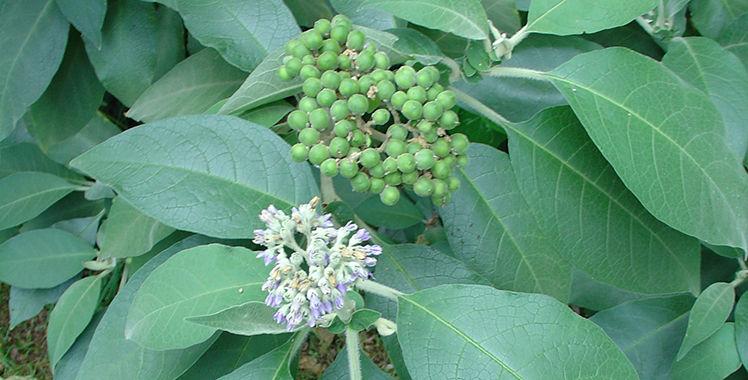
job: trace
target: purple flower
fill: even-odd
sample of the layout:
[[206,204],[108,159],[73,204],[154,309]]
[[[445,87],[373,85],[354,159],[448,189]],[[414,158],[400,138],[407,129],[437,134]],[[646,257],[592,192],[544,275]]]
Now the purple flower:
[[374,244],[372,245],[365,246],[361,248],[367,255],[372,255],[377,256],[381,254],[382,250],[381,246]]
[[263,257],[265,266],[269,265],[273,260],[274,258],[274,253],[269,250],[263,250],[265,251],[260,251],[256,257],[258,258]]
[[330,300],[326,300],[322,305],[326,313],[331,313],[333,310],[333,305],[331,301]]
[[320,217],[321,221],[321,226],[325,228],[328,228],[333,227],[333,223],[330,221],[331,215],[330,213],[326,214],[325,214]]
[[369,234],[366,229],[359,229],[354,236],[354,239],[358,239],[360,241],[367,241],[371,238]]
[[267,290],[273,290],[277,288],[281,281],[280,280],[276,280],[272,278],[268,278],[264,284],[263,284],[261,289],[264,291]]
[[283,298],[283,297],[277,294],[270,293],[266,298],[265,302],[268,306],[276,308],[281,305]]
[[336,308],[341,309],[344,305],[344,301],[343,297],[339,296],[337,297],[335,297],[335,302]]
[[346,285],[342,283],[338,283],[336,286],[336,289],[342,294],[346,294],[347,292],[347,287]]
[[281,324],[285,324],[287,321],[286,316],[279,310],[274,314],[273,318],[277,323]]
[[369,266],[370,267],[375,266],[377,262],[377,259],[372,257],[366,257],[364,260],[365,265]]
[[342,228],[348,232],[352,232],[358,229],[358,226],[350,221],[346,223],[346,225]]

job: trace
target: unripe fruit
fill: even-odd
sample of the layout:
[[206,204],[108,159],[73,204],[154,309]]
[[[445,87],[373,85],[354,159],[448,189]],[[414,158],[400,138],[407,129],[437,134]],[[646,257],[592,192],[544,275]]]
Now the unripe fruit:
[[390,117],[390,114],[388,110],[384,109],[379,109],[372,113],[372,119],[376,125],[381,125],[385,124],[389,121]]
[[355,61],[357,69],[360,71],[366,72],[370,70],[374,67],[374,58],[372,54],[368,52],[364,51],[358,55]]
[[358,147],[358,146],[362,146],[366,142],[366,138],[364,134],[360,130],[356,129],[352,131],[350,141],[351,146]]
[[450,130],[457,126],[458,122],[458,118],[455,112],[450,110],[448,110],[443,112],[439,119],[439,125],[446,129],[446,130]]
[[340,120],[335,124],[334,128],[334,132],[337,137],[347,137],[352,128],[351,127],[352,123],[348,120]]
[[300,142],[307,146],[312,146],[318,142],[320,134],[316,129],[312,128],[303,128],[299,133],[298,137]]
[[414,120],[420,118],[422,114],[422,105],[418,101],[412,100],[408,100],[403,104],[401,113],[402,112],[404,116],[410,120]]
[[290,74],[285,66],[282,66],[278,68],[277,73],[278,78],[283,81],[287,81],[292,79],[293,78],[291,74]]
[[365,44],[363,50],[364,52],[368,52],[372,54],[376,53],[376,45],[373,43],[369,42]]
[[459,133],[451,135],[451,140],[450,144],[453,152],[458,155],[463,154],[467,151],[469,143],[467,138],[464,134]]
[[368,75],[364,75],[359,78],[359,93],[364,94],[366,94],[369,90],[371,86],[375,84],[375,83],[372,78]]
[[343,100],[335,100],[330,107],[330,113],[334,121],[342,120],[348,117],[349,113],[348,107],[347,105],[347,101]]
[[295,130],[300,130],[306,127],[309,121],[308,117],[307,112],[300,110],[296,110],[291,112],[288,116],[287,121],[290,127]]
[[354,94],[349,98],[348,103],[348,108],[351,113],[357,116],[363,115],[367,110],[369,105],[368,100],[364,95],[358,94]]
[[376,193],[378,193],[377,194],[382,192],[385,186],[385,181],[381,178],[372,178],[371,177],[370,182],[369,192]]
[[337,100],[337,96],[336,92],[329,88],[323,88],[317,95],[316,99],[319,105],[323,107],[329,107]]
[[415,193],[419,196],[423,197],[427,197],[432,195],[434,190],[434,186],[430,178],[421,176],[413,185],[413,189]]
[[448,181],[448,188],[450,192],[454,192],[458,190],[460,186],[460,183],[458,179],[454,177],[450,177]]
[[317,78],[307,78],[302,86],[302,90],[307,96],[316,97],[319,92],[323,87],[321,81]]
[[320,173],[328,177],[332,177],[336,176],[339,172],[339,171],[336,160],[332,158],[330,158],[321,163],[320,166]]
[[388,55],[382,52],[378,52],[374,54],[375,66],[376,68],[383,69],[388,69],[390,65],[390,62],[388,57]]
[[298,109],[306,112],[310,112],[315,109],[318,108],[318,105],[315,98],[306,96],[299,101],[298,105]]
[[318,108],[309,113],[309,121],[312,127],[318,131],[322,131],[327,128],[330,123],[330,118],[326,110],[321,108]]
[[290,40],[285,46],[285,53],[288,55],[292,55],[295,47],[301,43],[299,41],[294,39],[295,40]]
[[297,58],[301,59],[305,56],[309,54],[311,54],[311,52],[304,44],[301,43],[297,44],[293,47],[292,55]]
[[380,99],[385,100],[390,100],[393,95],[396,91],[396,87],[390,80],[385,79],[377,82],[377,95]]
[[426,132],[424,132],[422,136],[427,143],[433,143],[439,138],[438,134],[437,129],[433,128],[430,131]]
[[370,168],[369,169],[369,173],[371,177],[378,178],[383,178],[385,174],[385,172],[382,163],[378,163],[378,164]]
[[309,151],[308,147],[301,143],[298,143],[291,147],[290,155],[293,160],[297,162],[301,162],[305,161],[308,157]]
[[344,15],[340,14],[336,15],[335,15],[331,21],[331,25],[334,27],[340,25],[341,25],[347,28],[348,30],[352,30],[352,24],[348,18]]
[[341,81],[340,75],[336,72],[332,70],[328,70],[323,73],[320,78],[321,84],[322,82],[323,87],[331,89],[338,89],[339,85],[340,85]]
[[426,91],[423,87],[419,86],[415,86],[408,89],[407,93],[409,100],[414,100],[422,104],[426,101]]
[[440,138],[432,144],[431,149],[436,156],[440,157],[444,157],[450,154],[450,150],[451,150],[450,144],[443,139],[444,138]]
[[296,77],[299,73],[303,65],[300,59],[293,57],[291,57],[285,65],[286,69],[286,70],[291,76],[292,77]]
[[359,84],[356,80],[352,78],[342,80],[339,87],[339,91],[343,97],[347,98],[353,95],[358,93],[359,88]]
[[440,179],[433,179],[432,181],[434,188],[432,194],[433,197],[437,198],[441,198],[448,194],[448,190],[447,183],[444,181]]
[[359,157],[359,163],[365,167],[370,168],[380,163],[380,153],[376,149],[368,148],[363,151]]
[[433,128],[433,124],[428,121],[424,120],[421,120],[417,125],[418,130],[422,132],[422,133],[426,133],[431,131],[435,128]]
[[358,172],[354,177],[350,179],[350,182],[354,191],[359,192],[365,192],[369,189],[370,185],[370,181],[369,176],[362,172]]
[[406,93],[402,91],[396,91],[391,97],[390,101],[393,106],[397,109],[402,109],[403,106],[405,102],[409,100]]
[[383,190],[381,191],[380,195],[380,199],[383,204],[390,206],[395,205],[398,201],[400,197],[400,193],[398,189],[394,187],[390,186],[385,186]]
[[329,70],[333,70],[337,68],[338,64],[338,57],[336,53],[331,51],[326,51],[321,54],[317,59],[317,66],[319,69],[324,71]]
[[469,163],[469,158],[468,156],[463,154],[464,155],[458,155],[456,158],[456,165],[459,167],[466,167]]
[[339,137],[334,137],[330,142],[329,146],[330,154],[334,157],[338,158],[346,156],[350,147],[348,142],[345,138]]
[[339,164],[339,169],[340,175],[346,178],[351,178],[355,176],[358,172],[358,164],[347,159],[342,159]]
[[432,70],[429,69],[429,67],[425,67],[418,71],[416,78],[416,81],[418,85],[423,87],[427,89],[435,83],[438,78],[434,78]]
[[415,85],[416,81],[416,73],[414,69],[410,66],[405,65],[400,68],[395,75],[395,81],[397,85],[401,88],[406,90]]
[[398,140],[391,139],[387,143],[385,150],[388,156],[397,157],[405,152],[406,148],[405,142]]
[[386,76],[385,70],[379,69],[375,69],[370,75],[374,82],[378,83],[383,80],[387,79],[387,74]]
[[336,25],[331,29],[330,33],[330,37],[334,40],[341,44],[345,43],[347,39],[349,33],[349,29],[345,26],[341,25]]
[[412,185],[418,180],[419,176],[419,175],[418,171],[413,171],[408,173],[404,173],[401,175],[402,181],[403,185]]
[[310,54],[307,54],[301,59],[302,65],[310,65],[314,66],[316,63],[314,56]]
[[363,49],[365,38],[364,34],[360,31],[354,30],[349,33],[347,37],[346,44],[347,47],[354,50],[359,51]]
[[329,152],[330,154],[328,147],[322,144],[316,144],[310,148],[309,153],[309,160],[312,164],[316,165],[320,165],[324,161],[330,157]]
[[405,140],[408,135],[408,131],[403,125],[399,124],[392,124],[388,129],[386,134],[390,139],[401,140]]
[[397,169],[397,161],[395,157],[387,157],[382,163],[383,171],[384,169],[385,174],[388,174],[396,171]]
[[384,179],[385,181],[388,185],[397,186],[401,184],[402,182],[402,173],[398,171],[396,171],[385,175]]
[[412,142],[407,145],[406,152],[415,155],[419,150],[423,149],[423,147],[420,143],[416,142]]
[[434,177],[443,180],[449,178],[450,172],[450,167],[445,162],[440,160],[435,162],[431,169],[431,172]]
[[318,19],[314,24],[314,29],[318,31],[321,35],[327,35],[330,31],[332,27],[330,22],[326,19]]
[[436,101],[440,103],[445,110],[451,109],[456,103],[456,96],[451,90],[447,90],[442,92],[437,96]]
[[322,34],[316,30],[312,29],[301,33],[300,40],[304,46],[310,50],[316,50],[320,48],[323,40]]
[[305,80],[311,78],[318,78],[320,77],[320,73],[318,69],[314,66],[310,65],[304,65],[301,70],[299,74],[301,78]]
[[456,160],[454,155],[447,155],[446,157],[442,158],[442,160],[450,169],[454,167],[456,164]]
[[427,91],[427,100],[432,101],[434,101],[443,90],[443,87],[438,83],[434,83]]
[[440,103],[436,101],[431,101],[426,103],[423,107],[423,117],[427,120],[431,121],[435,121],[439,119],[443,113],[443,109]]
[[402,153],[397,158],[398,168],[402,173],[406,174],[414,171],[416,167],[415,159],[413,154],[407,153]]
[[432,168],[435,162],[435,157],[432,151],[428,149],[422,149],[416,152],[414,156],[416,161],[416,168],[419,170],[427,170]]
[[352,67],[352,63],[349,57],[346,55],[340,54],[337,59],[338,61],[338,67],[343,70],[350,70]]
[[336,56],[341,53],[340,52],[340,46],[337,41],[336,41],[332,39],[327,39],[323,41],[322,45],[319,50],[323,53],[326,52],[331,52],[335,54]]

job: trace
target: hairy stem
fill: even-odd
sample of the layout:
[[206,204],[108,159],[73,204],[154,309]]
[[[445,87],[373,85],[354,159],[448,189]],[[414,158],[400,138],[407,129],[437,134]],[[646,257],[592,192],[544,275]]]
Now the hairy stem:
[[358,332],[346,326],[345,337],[346,335],[346,345],[348,357],[350,380],[363,380],[361,369],[361,366],[359,350],[360,344]]
[[368,280],[361,280],[356,283],[357,288],[366,292],[375,294],[397,301],[397,297],[406,294],[397,290],[374,281]]

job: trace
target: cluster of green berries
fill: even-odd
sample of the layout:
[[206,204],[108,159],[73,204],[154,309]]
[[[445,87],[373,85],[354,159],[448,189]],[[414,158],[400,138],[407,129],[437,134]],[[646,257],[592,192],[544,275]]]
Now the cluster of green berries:
[[298,108],[288,115],[287,124],[297,132],[299,143],[291,147],[291,157],[298,162],[308,160],[319,167],[322,174],[331,177],[339,175],[349,179],[354,191],[378,193],[384,205],[394,205],[400,197],[399,186],[411,189],[419,196],[432,198],[437,205],[449,203],[450,193],[459,189],[459,182],[454,176],[455,167],[467,165],[468,138],[464,135],[446,133],[460,123],[453,109],[457,100],[454,93],[443,88],[438,82],[441,73],[434,66],[426,66],[417,71],[411,66],[403,65],[395,71],[391,70],[389,57],[372,43],[366,43],[364,33],[355,29],[347,18],[339,14],[330,21],[323,19],[317,21],[314,27],[286,45],[284,63],[278,70],[278,76],[285,81],[300,76],[303,80],[303,96],[298,103]]

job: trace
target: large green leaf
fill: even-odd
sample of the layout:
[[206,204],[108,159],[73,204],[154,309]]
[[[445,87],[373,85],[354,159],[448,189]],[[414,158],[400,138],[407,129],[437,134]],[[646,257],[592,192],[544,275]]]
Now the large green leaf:
[[102,114],[97,112],[85,126],[77,133],[69,138],[50,147],[46,152],[53,160],[67,165],[72,159],[85,152],[109,138],[121,132],[119,128],[110,121]]
[[738,58],[721,48],[719,44],[710,39],[701,37],[675,38],[669,43],[668,52],[662,59],[663,64],[678,75],[684,80],[707,94],[720,112],[724,122],[726,133],[726,141],[739,158],[743,158],[748,148],[748,74]]
[[734,54],[740,59],[744,66],[748,69],[748,11],[734,19],[731,23],[727,25],[722,33],[716,40],[727,50]]
[[734,316],[735,322],[735,337],[738,351],[742,362],[745,367],[748,362],[748,296],[744,292],[735,306]]
[[104,314],[103,311],[94,315],[91,321],[69,349],[58,362],[54,372],[54,380],[74,380],[76,379],[82,363],[88,351],[89,345],[98,325]]
[[613,308],[595,314],[590,319],[602,328],[626,355],[633,365],[641,379],[660,379],[668,372],[676,356],[679,345],[687,328],[687,317],[695,298],[689,295],[679,295],[677,296],[645,299],[622,304]]
[[[343,346],[339,351],[334,361],[325,371],[319,379],[320,380],[348,380],[351,378],[348,360],[347,346]],[[361,374],[363,379],[370,380],[392,380],[393,378],[378,368],[377,366],[363,351],[359,350]]]
[[136,295],[129,313],[125,333],[126,337],[146,348],[160,350],[187,347],[204,341],[211,337],[217,329],[185,321],[187,317],[211,314],[231,306],[253,301],[263,301],[268,294],[260,289],[262,283],[266,281],[269,269],[265,267],[262,261],[255,258],[256,254],[242,247],[231,247],[214,244],[189,249],[179,253],[155,270],[144,283]]
[[107,5],[106,0],[55,0],[60,10],[74,27],[86,38],[92,42],[97,49],[101,47],[102,43],[102,29],[106,13]]
[[82,176],[53,161],[42,153],[38,146],[34,144],[26,142],[19,143],[0,147],[0,179],[17,172],[30,172],[32,171],[50,173],[59,177],[75,181],[79,181],[84,180]]
[[398,298],[398,336],[409,371],[415,379],[457,378],[462,379],[545,379],[552,373],[554,379],[638,379],[635,370],[625,356],[598,326],[574,313],[564,304],[544,295],[516,293],[477,285],[443,285]]
[[201,244],[209,243],[209,239],[199,236],[193,236],[182,241],[163,251],[135,273],[125,287],[119,291],[107,309],[91,341],[88,351],[79,371],[78,380],[98,380],[102,379],[119,380],[173,380],[193,364],[210,346],[214,340],[212,339],[200,344],[181,350],[168,350],[158,351],[146,349],[125,338],[125,327],[127,315],[136,292],[153,270],[177,252]]
[[694,304],[689,317],[687,331],[680,348],[678,352],[678,360],[681,360],[693,347],[707,339],[719,329],[728,318],[732,310],[735,297],[735,291],[731,284],[722,282],[718,282],[712,284],[701,293]]
[[57,223],[73,219],[82,218],[99,215],[105,207],[104,201],[90,201],[85,198],[83,192],[74,192],[63,198],[36,217],[23,224],[18,230],[23,232],[50,227]]
[[47,330],[47,345],[50,361],[50,367],[54,368],[57,362],[73,344],[77,338],[83,331],[90,321],[99,303],[99,296],[101,289],[101,276],[90,276],[77,281],[65,291],[50,314]]
[[137,210],[121,198],[117,197],[112,203],[107,222],[107,232],[99,254],[100,258],[120,258],[136,256],[146,253],[158,242],[172,233],[174,229],[164,225]]
[[600,1],[573,0],[533,0],[530,4],[526,31],[560,35],[570,35],[586,33],[591,33],[624,25],[650,10],[658,4],[657,0]]
[[412,56],[425,65],[434,65],[439,62],[444,58],[444,54],[440,50],[437,44],[421,33],[414,29],[408,28],[393,28],[386,31],[396,36],[397,40],[394,42],[393,47],[401,52]]
[[585,273],[575,268],[572,275],[571,295],[570,293],[569,304],[588,309],[597,311],[609,309],[621,304],[646,298],[649,297],[644,294],[627,291],[595,280]]
[[670,380],[720,380],[725,378],[730,374],[739,369],[741,365],[740,359],[736,348],[735,331],[735,327],[733,323],[726,323],[708,339],[696,346],[682,359],[674,363],[668,374]]
[[37,315],[47,304],[51,304],[56,302],[69,286],[79,279],[79,276],[74,276],[73,278],[57,286],[50,288],[27,289],[14,286],[10,287],[8,306],[10,316],[9,327],[11,330],[19,324]]
[[358,8],[376,8],[387,12],[397,17],[428,28],[437,29],[470,39],[479,40],[489,39],[488,21],[485,11],[478,0],[367,0],[363,0]]
[[691,0],[689,4],[689,9],[691,16],[691,21],[701,35],[714,39],[718,37],[730,22],[742,14],[748,11],[748,0],[732,0],[728,1],[720,0]]
[[25,113],[27,108],[40,97],[49,84],[63,59],[68,33],[69,25],[54,0],[27,0],[29,1],[4,2],[0,7],[0,33],[3,37],[0,41],[0,49],[3,53],[0,59],[0,108],[0,141],[12,133],[16,123]]
[[726,144],[720,113],[705,94],[687,84],[658,62],[623,48],[609,48],[579,55],[545,75],[566,97],[592,139],[626,185],[637,197],[647,210],[663,222],[683,232],[715,245],[727,245],[748,250],[748,219],[745,214],[748,209],[748,180],[740,162]]
[[158,35],[156,11],[153,5],[137,0],[113,0],[109,2],[102,32],[103,39],[100,50],[92,42],[86,41],[86,50],[97,75],[106,89],[129,108],[141,94],[149,87],[154,79],[158,50]]
[[487,15],[488,19],[492,22],[494,26],[498,28],[500,32],[510,35],[520,29],[520,17],[514,0],[481,0],[481,3]]
[[51,174],[40,172],[18,172],[1,179],[0,180],[0,222],[0,230],[17,225],[35,217],[57,201],[74,190],[77,186],[63,179]]
[[214,49],[204,49],[178,64],[162,78],[147,89],[138,99],[125,116],[145,122],[151,122],[175,116],[203,113],[218,101],[228,97],[237,89],[246,78],[247,74],[224,61]]
[[31,107],[34,123],[28,127],[29,132],[34,135],[44,149],[56,143],[66,139],[80,131],[87,123],[101,104],[105,91],[98,79],[90,63],[81,38],[71,31],[66,52],[60,67],[45,92]]
[[583,271],[596,280],[627,290],[646,294],[690,291],[697,295],[700,290],[700,253],[698,241],[674,230],[651,216],[628,190],[596,148],[569,107],[556,107],[544,110],[527,122],[508,128],[510,157],[517,182],[540,227],[572,266]]
[[250,336],[264,334],[280,334],[288,332],[286,327],[272,319],[277,309],[267,306],[263,301],[251,301],[240,305],[232,306],[211,314],[186,317],[186,321],[236,334]]
[[299,25],[305,27],[313,27],[316,21],[323,18],[329,20],[333,17],[333,13],[328,3],[324,0],[283,0],[283,3],[287,6],[294,16]]
[[581,37],[605,47],[609,47],[618,46],[625,47],[658,60],[660,60],[664,54],[663,50],[647,32],[636,22],[632,22],[623,26],[617,28],[604,30],[593,34],[586,34]]
[[319,192],[308,165],[293,162],[288,154],[289,145],[267,128],[234,117],[221,115],[198,115],[178,117],[146,124],[126,131],[92,149],[70,163],[112,188],[129,203],[142,212],[165,224],[175,228],[223,238],[243,238],[248,236],[248,231],[263,226],[258,217],[262,209],[272,204],[281,209],[307,202]]
[[157,51],[156,64],[154,72],[153,82],[157,81],[177,64],[186,58],[185,29],[182,19],[179,13],[167,7],[158,7],[156,13],[157,21],[156,25],[157,31]]
[[218,50],[227,62],[249,73],[260,63],[267,53],[285,45],[289,40],[299,36],[300,30],[290,10],[279,0],[263,0],[248,2],[241,0],[217,0],[210,2],[199,0],[177,0],[177,7],[188,30],[200,43]]
[[330,0],[329,2],[337,12],[346,16],[355,24],[378,30],[383,30],[396,27],[395,16],[375,8],[365,8],[359,9],[360,0]]
[[460,189],[453,194],[452,201],[442,209],[441,214],[449,242],[457,257],[473,270],[489,280],[493,286],[503,289],[549,294],[565,302],[568,298],[571,279],[571,267],[551,245],[538,226],[521,194],[514,178],[508,156],[497,150],[481,144],[471,144],[468,153],[471,162],[467,167],[458,169],[455,174],[461,183]]
[[219,378],[218,380],[293,380],[289,366],[292,358],[305,339],[301,339],[307,335],[301,332],[297,333],[283,345],[243,365],[227,375]]
[[8,240],[0,246],[0,280],[11,285],[29,289],[42,288],[51,288],[61,284],[83,270],[82,263],[93,258],[95,254],[93,247],[68,232],[57,229],[41,229],[26,232],[18,235]]
[[280,346],[290,338],[292,334],[244,336],[235,335],[228,333],[222,333],[216,341],[187,372],[180,376],[177,380],[211,380],[229,373],[241,366],[263,355]]

